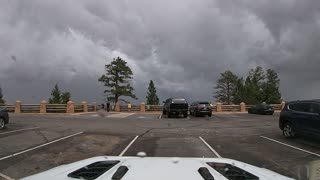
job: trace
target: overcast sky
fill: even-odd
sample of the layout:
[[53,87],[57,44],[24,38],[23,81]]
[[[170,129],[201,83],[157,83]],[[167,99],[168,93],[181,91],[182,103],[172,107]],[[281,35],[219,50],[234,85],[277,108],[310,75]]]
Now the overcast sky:
[[109,63],[115,56],[120,56],[127,61],[134,73],[133,86],[140,102],[145,101],[147,87],[150,80],[154,80],[160,100],[173,96],[186,97],[189,101],[204,99],[213,100],[213,87],[220,73],[228,69],[240,76],[245,76],[250,69],[259,66],[276,70],[280,76],[282,97],[286,100],[320,98],[320,0],[215,0],[163,0],[159,1],[145,0],[66,0],[62,1],[50,0],[34,0],[22,1],[0,0],[0,83],[7,102],[12,103],[19,98],[25,103],[37,103],[48,98],[55,83],[59,84],[60,88],[71,92],[73,101],[102,102],[104,87],[97,80],[104,71],[104,64]]

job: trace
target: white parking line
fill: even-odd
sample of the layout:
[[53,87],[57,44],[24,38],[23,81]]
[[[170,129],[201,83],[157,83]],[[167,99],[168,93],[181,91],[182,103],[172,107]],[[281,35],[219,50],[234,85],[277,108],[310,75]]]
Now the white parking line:
[[159,117],[160,120],[163,114],[161,113]]
[[19,155],[33,150],[40,148],[53,143],[69,138],[83,133],[84,132],[79,132],[74,134],[73,134],[63,137],[47,143],[31,148],[20,152],[16,153],[0,158],[0,161],[3,160]]
[[275,142],[281,144],[285,146],[290,147],[297,150],[310,154],[320,157],[320,154],[315,153],[310,151],[299,148],[285,143],[272,139],[264,136],[259,136],[262,138]]
[[13,179],[8,176],[1,173],[0,172],[0,177],[4,178],[6,180],[15,180]]
[[218,151],[216,151],[203,139],[200,135],[199,138],[212,152],[219,158],[222,158],[222,156],[221,156],[216,152]]
[[28,128],[16,130],[6,132],[0,133],[0,135],[12,133],[17,132],[28,130],[41,128],[39,127],[34,127],[32,128]]
[[139,136],[135,136],[135,137],[126,147],[119,155],[119,156],[123,156],[125,153],[136,140]]

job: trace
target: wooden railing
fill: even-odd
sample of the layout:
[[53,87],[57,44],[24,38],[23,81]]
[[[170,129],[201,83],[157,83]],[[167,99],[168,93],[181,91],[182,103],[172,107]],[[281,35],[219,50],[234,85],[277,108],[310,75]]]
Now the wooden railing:
[[40,104],[25,104],[21,105],[21,112],[24,113],[40,113]]
[[0,105],[0,108],[5,108],[8,112],[12,113],[15,112],[15,105],[11,104],[7,104],[5,105]]
[[46,107],[46,112],[49,113],[66,113],[67,105],[65,104],[47,104]]
[[[23,104],[18,100],[15,105],[9,104],[4,105],[0,105],[0,107],[6,108],[8,112],[23,113],[72,113],[89,112],[93,112],[102,109],[101,105],[92,104],[88,104],[84,102],[76,104],[70,101],[66,104],[48,104],[44,101],[39,104]],[[163,105],[145,105],[143,102],[139,105],[121,105],[118,103],[115,105],[111,105],[110,108],[111,111],[130,112],[161,112],[163,108]],[[250,108],[254,105],[247,105],[243,103],[239,105],[225,105],[218,103],[212,106],[213,112],[245,112]],[[284,105],[283,101],[282,104],[272,104],[275,110],[281,110]]]
[[222,105],[222,111],[225,112],[239,112],[240,110],[240,105]]

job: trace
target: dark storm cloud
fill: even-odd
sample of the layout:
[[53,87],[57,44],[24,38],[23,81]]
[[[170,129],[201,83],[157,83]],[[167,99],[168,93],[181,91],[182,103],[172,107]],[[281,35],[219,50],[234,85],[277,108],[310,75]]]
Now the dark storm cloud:
[[133,84],[140,101],[144,101],[148,83],[150,79],[154,80],[161,99],[171,96],[185,96],[190,100],[212,98],[213,86],[220,73],[229,69],[242,76],[252,67],[259,66],[276,69],[281,77],[281,89],[285,99],[315,98],[319,97],[320,80],[318,71],[320,67],[319,59],[320,25],[320,3],[316,0],[299,1],[295,0],[272,0],[250,1],[235,0],[173,1],[151,1],[147,0],[131,1],[98,1],[70,0],[62,2],[51,0],[34,0],[30,1],[0,1],[0,8],[0,81],[7,99],[12,102],[18,98],[27,101],[37,102],[43,99],[47,99],[55,83],[61,84],[61,88],[71,91],[75,100],[80,101],[84,100],[101,102],[103,87],[97,81],[98,77],[103,73],[104,65],[111,61],[113,57],[120,56],[127,60],[134,72]]

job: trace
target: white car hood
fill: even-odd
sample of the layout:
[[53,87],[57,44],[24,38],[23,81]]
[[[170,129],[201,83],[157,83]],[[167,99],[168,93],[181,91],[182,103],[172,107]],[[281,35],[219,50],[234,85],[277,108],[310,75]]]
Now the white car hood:
[[160,157],[129,157],[107,156],[100,156],[57,167],[47,171],[24,178],[24,180],[41,180],[45,179],[66,180],[75,180],[76,178],[67,177],[69,174],[81,168],[98,161],[106,161],[117,160],[121,161],[95,180],[103,180],[112,179],[112,177],[120,166],[126,166],[128,169],[127,173],[123,176],[121,180],[151,180],[149,179],[158,180],[180,179],[189,180],[204,180],[204,179],[197,170],[201,167],[206,167],[215,180],[228,180],[224,176],[208,165],[207,162],[226,163],[244,170],[256,176],[261,180],[287,180],[291,179],[269,170],[244,163],[235,160],[223,158],[182,158]]

